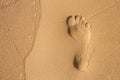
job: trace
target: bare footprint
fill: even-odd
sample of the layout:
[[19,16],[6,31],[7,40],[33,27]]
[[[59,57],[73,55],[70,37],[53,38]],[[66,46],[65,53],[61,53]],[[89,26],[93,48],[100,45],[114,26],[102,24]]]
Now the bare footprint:
[[77,16],[72,16],[68,17],[67,22],[68,28],[68,32],[71,37],[78,43],[79,49],[78,53],[76,54],[75,55],[73,63],[74,63],[74,67],[80,70],[80,71],[84,71],[88,66],[87,51],[90,38],[90,32],[89,28],[90,30],[90,25],[88,23],[85,19],[84,17],[76,15]]

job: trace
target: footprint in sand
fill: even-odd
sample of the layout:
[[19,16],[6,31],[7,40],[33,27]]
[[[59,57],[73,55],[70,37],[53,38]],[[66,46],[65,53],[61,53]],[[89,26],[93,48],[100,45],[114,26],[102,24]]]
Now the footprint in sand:
[[70,16],[67,18],[68,32],[71,37],[78,43],[79,49],[78,53],[76,54],[75,55],[73,62],[74,67],[79,70],[82,71],[84,71],[88,66],[87,52],[88,46],[90,39],[90,33],[91,35],[90,30],[90,24],[86,21],[84,17],[76,15],[74,16]]

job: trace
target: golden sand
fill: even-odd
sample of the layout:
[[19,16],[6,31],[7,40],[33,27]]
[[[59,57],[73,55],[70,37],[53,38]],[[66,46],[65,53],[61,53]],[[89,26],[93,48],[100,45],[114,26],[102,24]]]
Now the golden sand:
[[[18,0],[15,4],[11,4],[6,7],[0,7],[0,80],[25,80],[25,76],[27,80],[85,80],[120,80],[120,53],[119,45],[120,43],[120,6],[120,0],[100,0],[102,1],[94,0],[41,0],[40,4],[38,0],[27,0]],[[77,43],[69,35],[67,31],[66,18],[71,15],[75,15],[78,14],[87,18],[85,19],[92,25],[91,32],[91,37],[88,51],[89,65],[87,69],[83,72],[80,71],[74,68],[73,64],[74,54],[78,51]],[[39,18],[41,14],[41,19]],[[27,54],[28,56],[26,60]],[[25,60],[25,65],[24,63]],[[26,71],[26,76],[25,74]]]

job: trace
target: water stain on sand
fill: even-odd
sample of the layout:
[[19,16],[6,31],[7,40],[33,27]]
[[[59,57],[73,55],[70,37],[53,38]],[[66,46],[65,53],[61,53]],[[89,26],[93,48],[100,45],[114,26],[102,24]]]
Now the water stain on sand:
[[32,49],[32,48],[34,44],[36,33],[39,27],[40,21],[40,0],[0,0],[0,80],[25,80],[25,63],[24,63],[26,58],[29,54]]

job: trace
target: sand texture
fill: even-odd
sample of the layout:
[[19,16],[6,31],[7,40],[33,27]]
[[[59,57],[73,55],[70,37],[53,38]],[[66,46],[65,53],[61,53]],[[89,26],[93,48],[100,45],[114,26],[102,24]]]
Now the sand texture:
[[[10,5],[6,5],[6,1],[5,3],[4,0],[1,0],[0,5],[0,80],[57,80],[120,80],[120,42],[120,0],[99,0],[101,1],[95,0],[7,0]],[[65,23],[68,17],[75,15],[84,16],[88,23],[91,25],[90,30],[91,37],[90,38],[87,53],[88,63],[89,61],[88,67],[83,71],[74,65],[78,64],[75,59],[76,54],[85,49],[79,44],[85,45],[83,43],[79,43],[72,37],[68,31],[68,25]],[[78,41],[84,40],[78,36]],[[77,63],[74,64],[75,60]]]
[[[24,80],[25,78],[25,70],[24,61],[26,56],[28,55],[32,48],[34,43],[35,37],[36,32],[39,24],[40,18],[40,10],[39,12],[40,7],[39,0],[36,5],[36,2],[31,0],[32,1],[26,0],[17,0],[17,2],[9,5],[10,6],[4,6],[1,8],[0,9],[0,80]],[[10,1],[12,0],[8,0],[6,1]]]

